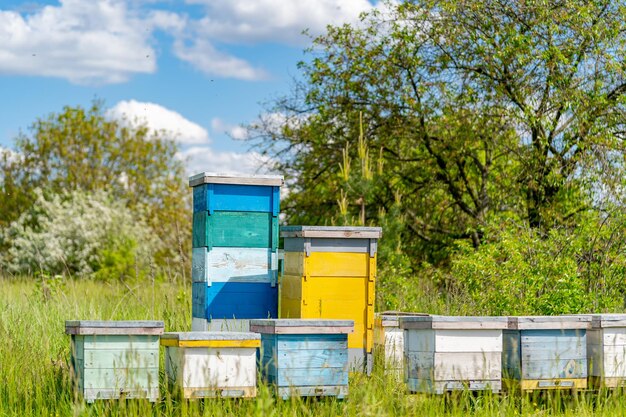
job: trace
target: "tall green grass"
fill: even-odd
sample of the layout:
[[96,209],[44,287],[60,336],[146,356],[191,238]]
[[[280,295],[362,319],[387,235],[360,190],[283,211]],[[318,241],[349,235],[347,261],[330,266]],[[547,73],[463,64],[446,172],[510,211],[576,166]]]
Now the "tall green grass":
[[0,416],[279,416],[467,416],[553,416],[620,416],[626,414],[626,396],[621,394],[588,394],[522,398],[518,396],[463,393],[445,396],[408,395],[401,380],[377,368],[371,377],[351,375],[349,399],[342,401],[332,399],[293,399],[285,401],[274,398],[269,387],[260,384],[258,398],[247,400],[213,399],[186,401],[170,397],[162,374],[161,401],[154,405],[142,400],[99,401],[91,405],[84,404],[74,393],[69,375],[69,337],[64,334],[64,321],[68,319],[164,319],[167,331],[190,329],[190,287],[182,284],[156,283],[131,284],[65,280],[50,280],[44,281],[0,279]]

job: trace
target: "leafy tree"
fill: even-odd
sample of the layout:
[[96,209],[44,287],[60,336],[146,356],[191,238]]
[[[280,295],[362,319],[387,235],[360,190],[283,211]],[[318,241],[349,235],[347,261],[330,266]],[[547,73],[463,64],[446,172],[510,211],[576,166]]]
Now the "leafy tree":
[[[291,95],[272,103],[269,110],[284,117],[278,127],[274,118],[249,126],[263,151],[279,160],[278,168],[285,172],[293,189],[284,206],[291,222],[334,223],[358,218],[360,223],[378,222],[381,210],[389,214],[392,208],[404,226],[403,247],[417,263],[421,260],[436,262],[447,259],[452,244],[459,239],[469,241],[475,248],[484,242],[484,229],[494,217],[515,216],[542,233],[560,225],[575,226],[577,213],[619,195],[623,162],[626,25],[623,1],[481,1],[422,0],[387,5],[386,12],[375,11],[363,16],[360,24],[331,27],[313,43],[311,60],[301,63],[302,78]],[[346,160],[368,161],[382,169],[365,180],[345,177]],[[365,155],[359,141],[364,136],[371,154]]]
[[0,162],[0,228],[6,228],[26,211],[38,209],[34,206],[37,196],[34,189],[40,188],[48,196],[76,190],[87,193],[103,190],[114,198],[125,202],[131,210],[144,216],[151,231],[159,237],[163,243],[156,259],[164,262],[168,259],[183,259],[189,239],[180,237],[189,229],[189,194],[183,181],[184,170],[181,162],[175,156],[178,146],[163,132],[154,134],[144,125],[137,126],[108,118],[104,114],[102,102],[94,101],[90,108],[66,107],[62,111],[34,121],[29,135],[21,134],[15,139],[15,153],[11,156],[6,152]]

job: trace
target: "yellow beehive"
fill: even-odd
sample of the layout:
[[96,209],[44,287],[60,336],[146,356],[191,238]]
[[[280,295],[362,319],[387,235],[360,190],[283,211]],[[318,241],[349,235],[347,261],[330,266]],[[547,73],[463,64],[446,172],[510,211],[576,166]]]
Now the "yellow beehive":
[[281,280],[280,295],[280,318],[332,319],[354,320],[354,332],[348,336],[349,359],[352,369],[364,369],[371,371],[372,361],[376,267],[377,243],[382,233],[382,229],[377,227],[333,227],[311,226],[287,226],[281,228],[281,235],[284,239],[284,272]]

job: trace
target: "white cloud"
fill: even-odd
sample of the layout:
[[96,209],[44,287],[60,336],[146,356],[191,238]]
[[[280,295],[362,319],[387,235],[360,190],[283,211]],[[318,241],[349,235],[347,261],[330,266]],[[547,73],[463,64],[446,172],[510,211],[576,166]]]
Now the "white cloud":
[[126,123],[145,123],[152,131],[165,131],[169,132],[175,136],[177,141],[183,144],[204,144],[209,143],[209,135],[206,129],[199,125],[187,119],[180,114],[174,111],[157,104],[148,102],[140,102],[133,100],[121,101],[107,111],[107,116],[121,120]]
[[236,140],[244,140],[248,138],[248,133],[247,129],[239,125],[233,125],[225,122],[219,118],[214,118],[211,122],[211,127],[214,132],[219,133],[225,133],[232,138]]
[[196,38],[189,46],[185,41],[180,39],[175,42],[174,49],[174,53],[178,58],[191,64],[196,68],[208,75],[245,80],[262,80],[268,78],[268,74],[262,69],[254,67],[246,61],[231,55],[219,51],[207,40],[193,36]]
[[339,24],[356,21],[361,13],[370,10],[374,7],[383,7],[379,4],[374,6],[367,0],[202,0],[186,0],[190,4],[200,4],[206,6],[206,16],[197,24],[197,32],[224,42],[238,42],[255,43],[267,41],[272,41],[295,45],[301,45],[308,42],[307,38],[301,35],[303,30],[309,29],[312,34],[321,34],[329,24]]
[[7,148],[0,146],[0,159],[4,158],[6,156],[8,160],[8,161],[12,162],[21,160],[23,156],[22,154]]
[[193,174],[200,172],[207,171],[232,174],[262,174],[270,172],[271,159],[256,152],[243,153],[215,151],[209,147],[195,146],[179,152],[178,157],[186,162],[188,173]]
[[[142,20],[128,10],[123,0],[60,0],[60,6],[45,6],[29,14],[0,10],[0,74],[19,74],[65,78],[75,83],[117,83],[126,81],[131,75],[139,73],[153,73],[156,69],[155,51],[150,44],[150,38],[157,21]],[[159,19],[163,22],[164,16],[159,14]]]

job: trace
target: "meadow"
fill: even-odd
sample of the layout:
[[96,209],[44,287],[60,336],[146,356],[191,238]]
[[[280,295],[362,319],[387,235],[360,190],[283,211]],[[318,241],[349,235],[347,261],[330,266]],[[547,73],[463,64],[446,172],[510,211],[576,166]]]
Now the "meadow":
[[398,415],[433,416],[549,416],[589,416],[594,415],[621,416],[626,414],[626,396],[621,393],[611,393],[523,397],[516,395],[503,395],[461,393],[451,396],[408,395],[401,380],[393,375],[386,375],[381,368],[376,368],[371,378],[356,374],[351,376],[349,398],[344,401],[329,399],[293,399],[286,401],[275,398],[267,386],[260,384],[258,398],[250,400],[210,399],[199,401],[183,401],[169,394],[166,379],[161,371],[161,401],[155,404],[140,400],[99,401],[91,405],[85,404],[74,394],[69,368],[70,349],[69,336],[64,334],[65,319],[156,319],[165,321],[166,332],[190,329],[191,287],[181,282],[175,283],[158,282],[141,284],[61,279],[5,279],[0,280],[0,416],[183,416],[394,416]]

